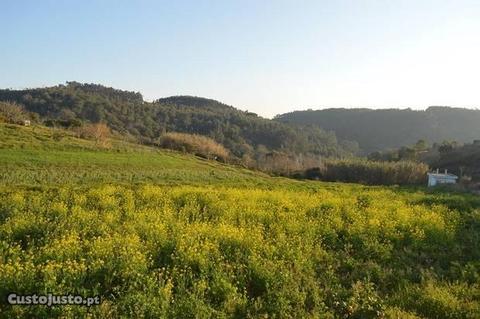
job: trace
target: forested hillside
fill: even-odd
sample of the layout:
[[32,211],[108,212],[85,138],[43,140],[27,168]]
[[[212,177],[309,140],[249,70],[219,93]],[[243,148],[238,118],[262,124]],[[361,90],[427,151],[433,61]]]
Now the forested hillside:
[[47,124],[68,126],[79,125],[82,121],[106,123],[113,130],[125,135],[130,135],[144,143],[156,143],[161,135],[168,132],[194,133],[207,136],[224,145],[237,158],[250,158],[254,159],[273,151],[289,154],[310,154],[326,156],[344,156],[354,153],[357,148],[356,143],[338,141],[334,133],[325,131],[314,126],[294,126],[262,118],[255,114],[238,110],[232,107],[213,100],[195,97],[181,96],[160,99],[151,103],[144,101],[140,93],[117,90],[99,85],[70,82],[66,84],[47,88],[20,90],[0,90],[0,101],[11,101],[23,105],[30,112],[38,113]]
[[299,111],[278,115],[275,120],[284,123],[292,123],[304,125],[315,125],[325,130],[334,131],[338,138],[357,141],[361,149],[365,153],[392,148],[396,148],[406,145],[411,145],[422,138],[431,143],[447,140],[455,140],[461,142],[470,142],[480,138],[480,110],[444,107],[430,107],[423,111],[392,109],[377,110],[367,109],[332,109]]

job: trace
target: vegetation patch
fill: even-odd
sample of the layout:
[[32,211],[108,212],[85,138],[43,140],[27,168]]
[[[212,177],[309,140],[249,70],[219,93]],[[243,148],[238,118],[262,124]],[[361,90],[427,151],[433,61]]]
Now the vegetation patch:
[[[319,317],[384,318],[388,317],[473,318],[480,316],[479,255],[469,253],[479,246],[480,214],[474,214],[444,206],[449,195],[427,195],[421,192],[404,193],[383,188],[357,188],[344,184],[334,191],[317,186],[309,191],[287,187],[274,190],[215,186],[203,187],[182,186],[170,187],[152,185],[126,186],[111,184],[95,186],[67,186],[31,189],[20,187],[0,189],[0,222],[0,299],[12,291],[19,293],[44,292],[102,296],[102,305],[88,308],[81,306],[43,307],[1,306],[2,317],[56,316],[75,317],[90,315],[98,317],[267,317]],[[430,198],[429,207],[420,203],[422,198]]]
[[190,153],[209,159],[213,159],[221,161],[226,161],[229,156],[229,152],[220,144],[209,138],[204,136],[181,133],[167,133],[161,136],[158,144],[162,147],[174,150]]

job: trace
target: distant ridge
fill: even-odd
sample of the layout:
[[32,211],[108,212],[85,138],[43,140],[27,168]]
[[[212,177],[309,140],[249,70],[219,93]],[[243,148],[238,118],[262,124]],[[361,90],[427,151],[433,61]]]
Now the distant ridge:
[[400,109],[380,109],[376,110],[364,108],[358,109],[330,108],[332,109],[297,111],[276,116],[274,120],[285,123],[304,125],[315,125],[325,130],[334,131],[339,138],[357,141],[361,149],[366,153],[391,148],[396,148],[406,145],[411,145],[420,139],[424,139],[431,143],[447,140],[455,140],[461,142],[471,142],[476,139],[480,139],[480,110],[439,106],[432,106],[424,110]]

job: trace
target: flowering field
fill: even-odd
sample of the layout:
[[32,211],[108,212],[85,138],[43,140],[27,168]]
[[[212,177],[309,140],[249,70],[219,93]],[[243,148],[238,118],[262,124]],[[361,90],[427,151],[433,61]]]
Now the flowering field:
[[480,314],[479,259],[480,214],[474,199],[454,196],[401,192],[378,188],[338,187],[329,190],[321,187],[304,190],[272,190],[213,187],[205,188],[186,186],[173,187],[146,185],[136,187],[106,185],[86,189],[71,187],[2,189],[0,208],[0,293],[3,300],[8,293],[71,293],[88,296],[99,295],[102,299],[101,306],[64,306],[50,307],[2,306],[2,316],[53,316],[79,317],[88,313],[101,317],[239,317],[275,317],[279,318],[322,317],[418,317],[478,318]]
[[[60,143],[48,142],[49,149],[29,141],[23,148],[7,144],[0,153],[0,318],[28,317],[169,318],[480,318],[480,198],[462,194],[428,193],[421,189],[406,189],[394,187],[366,187],[354,184],[302,182],[278,178],[180,155],[142,150],[134,151],[97,150],[93,147],[74,149]],[[68,294],[101,298],[101,305],[11,306],[4,302],[12,291],[18,294]]]

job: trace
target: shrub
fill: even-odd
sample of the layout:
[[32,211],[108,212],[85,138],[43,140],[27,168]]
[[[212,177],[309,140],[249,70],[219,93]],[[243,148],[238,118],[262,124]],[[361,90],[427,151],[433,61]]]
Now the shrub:
[[222,145],[207,137],[195,134],[175,133],[166,133],[160,137],[159,146],[170,149],[194,154],[201,157],[223,161],[227,160],[229,156],[228,150]]
[[53,127],[72,128],[78,128],[82,126],[82,121],[78,119],[74,118],[75,119],[57,119],[59,120],[53,119],[48,119],[43,121],[43,124],[48,127]]
[[17,124],[23,124],[25,120],[30,120],[31,118],[30,114],[24,110],[24,109],[21,105],[14,103],[0,102],[0,120],[8,123]]
[[80,138],[91,139],[95,140],[99,144],[105,146],[107,145],[107,141],[110,136],[110,129],[106,124],[102,123],[96,123],[94,124],[87,124],[76,129],[77,134]]

